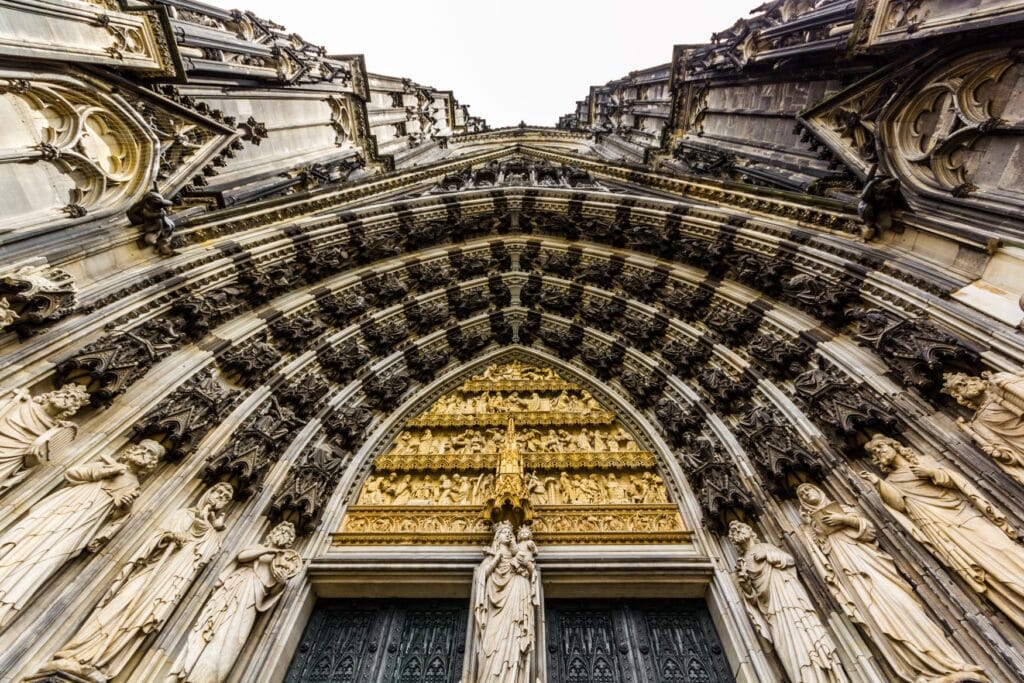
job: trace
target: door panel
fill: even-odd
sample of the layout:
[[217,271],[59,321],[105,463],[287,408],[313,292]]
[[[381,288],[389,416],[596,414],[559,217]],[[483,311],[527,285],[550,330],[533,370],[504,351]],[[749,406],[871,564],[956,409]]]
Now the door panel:
[[705,604],[699,601],[609,601],[576,600],[572,601],[547,601],[545,608],[549,683],[733,683],[732,676]]
[[285,677],[286,683],[456,683],[461,675],[468,611],[465,601],[390,600],[386,601],[360,600],[318,601]]

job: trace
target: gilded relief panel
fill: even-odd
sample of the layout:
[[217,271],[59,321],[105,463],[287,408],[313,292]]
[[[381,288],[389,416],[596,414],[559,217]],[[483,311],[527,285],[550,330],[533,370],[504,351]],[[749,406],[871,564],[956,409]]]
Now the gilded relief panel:
[[390,450],[381,455],[334,538],[334,544],[427,543],[479,544],[488,541],[494,499],[510,493],[523,501],[525,520],[531,523],[539,543],[663,543],[689,540],[676,507],[669,500],[653,454],[641,448],[637,441],[593,395],[583,388],[558,376],[552,369],[532,367],[517,361],[491,366],[439,399],[421,415],[409,419]]

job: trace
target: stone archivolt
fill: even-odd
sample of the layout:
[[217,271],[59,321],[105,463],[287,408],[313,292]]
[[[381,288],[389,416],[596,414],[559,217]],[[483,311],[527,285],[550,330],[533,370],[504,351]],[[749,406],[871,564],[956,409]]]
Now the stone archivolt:
[[334,544],[475,543],[485,541],[489,526],[482,524],[481,509],[497,494],[504,469],[502,451],[512,442],[522,461],[518,476],[524,500],[529,502],[537,539],[547,543],[656,543],[681,542],[689,539],[676,508],[669,501],[652,453],[640,449],[634,437],[585,389],[558,376],[553,370],[514,362],[492,365],[437,401],[421,415],[408,420],[392,448],[375,461],[373,470],[334,538]]

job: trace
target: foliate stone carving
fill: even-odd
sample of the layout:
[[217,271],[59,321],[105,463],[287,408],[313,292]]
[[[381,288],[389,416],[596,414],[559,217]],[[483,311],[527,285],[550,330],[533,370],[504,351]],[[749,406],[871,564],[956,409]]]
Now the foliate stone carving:
[[154,183],[154,188],[143,195],[140,200],[127,209],[127,217],[132,225],[139,226],[142,231],[141,244],[153,248],[162,256],[171,256],[176,254],[173,243],[175,223],[169,215],[169,209],[175,203],[163,197]]
[[286,479],[276,492],[272,500],[268,516],[272,521],[279,521],[286,518],[294,523],[300,534],[308,534],[314,531],[335,488],[345,466],[351,458],[352,452],[335,447],[328,442],[308,447],[290,470]]
[[238,281],[245,293],[246,299],[254,306],[264,303],[289,290],[301,281],[302,277],[300,267],[287,261],[259,266],[251,266],[239,272]]
[[958,418],[957,425],[974,440],[981,450],[991,457],[1011,476],[1024,484],[1024,373],[985,373],[978,377],[969,376],[963,373],[948,373],[944,375],[943,392],[952,396],[962,405],[975,412],[970,420]]
[[581,356],[586,364],[592,369],[597,377],[603,380],[607,380],[618,373],[623,363],[625,356],[625,351],[622,346],[614,344],[611,345],[594,342],[582,345]]
[[776,294],[779,290],[784,276],[791,266],[778,255],[770,256],[748,253],[733,254],[730,259],[733,278],[760,291],[770,295]]
[[64,476],[66,485],[35,503],[25,516],[0,536],[0,629],[6,627],[32,600],[34,596],[64,564],[85,549],[96,551],[117,532],[125,522],[140,491],[140,478],[152,471],[164,453],[164,448],[154,441],[145,440],[126,448],[115,463],[105,459],[95,462],[66,469]]
[[484,310],[489,308],[490,302],[489,298],[484,290],[480,288],[468,290],[461,290],[457,288],[448,290],[447,297],[449,307],[457,319],[461,320],[470,316],[479,311]]
[[[503,313],[499,311],[490,315],[489,320],[491,336],[498,344],[506,345],[512,343],[515,337],[515,332],[511,324]],[[522,334],[520,338],[522,341]]]
[[976,353],[966,347],[960,339],[938,327],[924,318],[905,319],[887,311],[861,309],[854,312],[854,316],[859,322],[857,340],[874,350],[899,377],[907,385],[915,387],[923,391],[931,391],[938,388],[938,379],[943,371],[956,369],[951,366],[958,363],[973,364],[977,359]]
[[575,249],[571,249],[567,251],[546,251],[542,269],[547,272],[557,275],[563,278],[570,278],[581,257],[581,252]]
[[539,671],[537,659],[537,625],[540,621],[541,600],[539,571],[535,561],[537,549],[529,526],[521,526],[517,536],[509,522],[496,523],[492,546],[485,551],[485,558],[474,572],[473,600],[473,660],[466,666],[467,680],[479,683],[498,680],[508,683],[531,683],[538,680]]
[[750,493],[744,485],[734,463],[730,461],[718,446],[708,438],[688,438],[685,448],[677,453],[680,461],[696,494],[702,510],[705,526],[719,534],[727,531],[730,518],[748,519],[757,514],[759,510]]
[[1018,544],[1019,533],[1008,524],[1004,515],[964,477],[935,463],[913,449],[882,435],[877,435],[864,446],[873,463],[884,473],[882,479],[869,471],[860,474],[874,486],[885,505],[894,510],[896,520],[941,562],[954,571],[975,591],[987,598],[1017,626],[1024,628],[1024,583],[1021,578],[1024,567],[1024,547]]
[[489,290],[492,305],[497,308],[501,308],[507,306],[511,303],[511,292],[509,287],[500,277],[495,275],[488,278],[488,292]]
[[618,283],[624,291],[643,301],[650,301],[655,295],[657,291],[664,287],[668,280],[668,272],[661,270],[648,270],[634,270],[623,273]]
[[234,435],[231,442],[220,451],[210,457],[202,473],[203,480],[209,484],[227,480],[235,486],[235,495],[240,501],[249,498],[262,486],[263,479],[288,439],[299,426],[300,422],[288,408],[280,405],[275,397],[266,400]]
[[171,311],[172,315],[179,320],[179,328],[192,342],[201,339],[212,329],[244,308],[246,303],[242,296],[242,291],[237,287],[228,286],[204,292],[190,294],[172,304]]
[[815,610],[811,599],[796,573],[794,558],[779,547],[760,541],[749,525],[734,520],[730,523],[729,537],[740,555],[735,572],[750,618],[759,634],[772,644],[790,680],[801,683],[845,683],[849,680],[843,669],[834,644]]
[[705,324],[711,329],[733,344],[741,344],[747,341],[757,329],[762,319],[763,315],[760,311],[749,309],[738,311],[724,305],[719,305],[712,308],[704,318]]
[[351,380],[357,373],[370,359],[370,353],[362,346],[354,341],[349,341],[337,346],[321,349],[318,355],[318,359],[326,374],[334,381],[340,383],[345,383]]
[[869,396],[866,390],[854,384],[852,379],[841,377],[835,373],[820,369],[812,369],[796,377],[793,382],[796,394],[805,404],[811,417],[820,424],[829,428],[841,436],[850,437],[856,433],[870,429],[888,429],[893,427],[896,421],[878,396]]
[[487,331],[476,329],[478,330],[467,331],[458,327],[454,327],[446,330],[446,339],[455,356],[460,360],[464,361],[470,359],[481,349],[485,347],[490,340]]
[[313,316],[305,315],[293,315],[273,322],[269,327],[275,344],[279,350],[295,354],[300,353],[318,339],[326,329],[325,324]]
[[620,298],[607,299],[595,297],[587,297],[584,301],[581,313],[585,320],[604,330],[612,329],[613,323],[621,317],[626,311],[626,303]]
[[774,378],[782,379],[797,375],[803,368],[811,354],[812,350],[809,344],[801,341],[788,341],[762,332],[753,338],[748,348],[750,356],[757,360]]
[[766,480],[771,491],[780,496],[792,493],[801,476],[822,477],[823,467],[820,458],[802,443],[782,416],[767,406],[753,407],[742,415],[737,425],[737,433],[749,454]]
[[90,396],[81,385],[73,383],[33,398],[26,390],[15,390],[0,406],[0,494],[21,483],[41,460],[61,464],[66,447],[77,435],[77,426],[68,420],[90,401]]
[[873,175],[877,167],[872,167],[872,176],[865,185],[860,195],[857,210],[859,216],[863,224],[861,228],[861,236],[866,240],[873,238],[879,233],[890,228],[892,224],[892,215],[895,210],[904,206],[898,179],[883,175]]
[[406,350],[404,354],[407,368],[414,379],[424,383],[432,380],[438,370],[446,365],[451,357],[446,349],[430,349],[414,346]]
[[787,279],[784,288],[785,297],[807,312],[824,321],[834,324],[841,324],[848,316],[849,307],[859,298],[856,290],[845,284],[832,282],[823,278],[805,274],[799,274]]
[[258,617],[276,605],[287,582],[302,569],[302,557],[292,549],[295,539],[294,527],[283,521],[268,532],[265,542],[244,548],[235,556],[235,560],[219,577],[214,590],[189,633],[184,650],[171,667],[173,677],[184,683],[222,683],[226,681],[239,655],[247,642]]
[[689,407],[684,408],[679,402],[666,396],[658,400],[654,411],[670,443],[677,447],[690,440],[692,433],[700,427],[704,420],[701,414]]
[[492,265],[492,259],[489,253],[485,252],[473,252],[469,253],[461,252],[454,252],[449,254],[449,262],[461,279],[467,279],[487,274],[491,269]]
[[623,268],[622,260],[614,257],[609,259],[597,259],[579,264],[576,277],[579,281],[596,285],[606,289],[611,289],[614,282]]
[[281,352],[271,344],[262,339],[255,339],[229,349],[216,359],[221,368],[226,372],[234,375],[244,384],[253,384],[262,380],[270,369],[281,360],[282,356]]
[[230,484],[218,483],[205,492],[195,506],[178,511],[162,521],[156,531],[145,540],[123,567],[96,607],[75,635],[42,667],[41,671],[67,673],[96,682],[108,681],[121,674],[148,635],[159,632],[200,571],[220,548],[224,517],[222,512],[231,502],[233,492]]
[[351,287],[342,292],[331,295],[320,300],[319,304],[322,311],[329,321],[339,327],[345,327],[353,322],[369,308],[369,303],[362,294],[362,289],[357,287]]
[[302,417],[308,416],[315,412],[316,407],[331,389],[327,380],[313,369],[287,382],[276,391],[276,395],[280,401],[291,409],[297,416]]
[[651,350],[658,339],[664,335],[668,328],[668,320],[660,316],[648,317],[637,314],[625,316],[620,322],[618,327],[621,334],[631,340],[636,347],[646,351]]
[[872,641],[878,645],[901,679],[909,681],[928,680],[949,681],[987,681],[980,668],[969,664],[961,658],[941,628],[932,621],[910,584],[901,576],[892,557],[878,547],[875,526],[852,508],[841,506],[812,484],[801,484],[797,490],[804,527],[821,551],[829,589],[850,619],[863,627]]
[[626,370],[620,374],[619,381],[626,390],[637,402],[641,406],[645,407],[653,404],[664,390],[665,378],[658,372],[645,372]]
[[93,403],[97,405],[109,404],[116,396],[122,393],[160,360],[171,353],[182,341],[182,335],[169,320],[153,319],[135,328],[116,331],[88,345],[80,352],[56,366],[56,382],[61,385],[73,382],[83,384],[92,396]]
[[740,404],[748,400],[756,385],[753,379],[749,375],[744,374],[737,378],[732,376],[719,367],[709,367],[699,370],[696,374],[700,387],[718,410],[728,413],[734,412]]
[[576,325],[572,325],[568,327],[542,327],[539,334],[544,343],[556,351],[560,358],[569,359],[578,353],[580,345],[583,339],[583,329]]
[[432,262],[428,264],[418,264],[410,265],[407,271],[410,279],[417,284],[422,291],[427,291],[435,289],[448,284],[453,281],[454,277],[451,270],[444,263]]
[[710,305],[713,298],[713,289],[705,286],[693,287],[687,287],[677,284],[665,290],[659,297],[659,301],[674,316],[686,320],[691,320],[701,313]]
[[421,334],[427,333],[444,324],[449,318],[449,311],[447,305],[441,302],[421,303],[410,301],[404,307],[404,314],[411,327]]
[[364,279],[364,288],[375,305],[379,307],[386,307],[401,300],[408,292],[407,286],[396,273],[387,273]]
[[25,265],[0,274],[0,330],[10,326],[23,330],[58,320],[72,313],[77,305],[77,287],[71,275],[64,271],[39,265]]
[[354,450],[359,447],[359,442],[364,436],[368,427],[373,420],[374,410],[368,406],[361,405],[350,407],[332,414],[324,420],[325,429],[335,444],[344,449]]
[[678,338],[669,340],[660,350],[661,356],[671,364],[677,376],[684,378],[690,377],[697,372],[701,364],[710,359],[712,352],[712,345],[701,340],[689,344]]
[[395,319],[382,321],[369,321],[362,325],[362,333],[365,340],[370,349],[379,354],[385,354],[393,352],[397,344],[405,339],[410,332],[403,321]]
[[363,380],[362,385],[367,398],[367,404],[382,411],[388,411],[396,407],[409,385],[409,379],[404,371],[383,375],[371,375]]
[[578,289],[549,286],[545,286],[541,291],[538,298],[539,303],[547,309],[558,313],[566,317],[573,318],[578,309],[581,297],[581,293]]
[[221,384],[214,370],[206,369],[193,377],[132,426],[134,441],[148,438],[160,441],[166,448],[166,461],[177,461],[190,455],[204,436],[225,417],[234,405],[235,393]]
[[349,253],[343,246],[315,246],[300,250],[300,259],[305,271],[305,278],[307,282],[314,283],[343,271],[351,265],[351,258]]

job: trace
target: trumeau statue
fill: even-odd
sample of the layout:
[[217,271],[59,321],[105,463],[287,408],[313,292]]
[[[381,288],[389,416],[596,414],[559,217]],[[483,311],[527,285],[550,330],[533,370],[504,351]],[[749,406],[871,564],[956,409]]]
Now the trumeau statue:
[[189,683],[221,683],[227,679],[248,638],[258,616],[276,605],[288,580],[297,574],[301,567],[301,556],[291,548],[295,540],[294,526],[288,522],[282,522],[269,531],[264,543],[248,546],[238,553],[233,564],[221,574],[214,590],[189,633],[186,646],[172,667],[172,679]]
[[140,491],[140,478],[154,469],[165,450],[158,442],[144,440],[125,449],[116,462],[95,462],[66,469],[64,476],[67,484],[33,506],[25,517],[0,536],[0,629],[8,625],[33,596],[64,563],[85,549],[96,550],[123,525]]
[[793,557],[776,546],[760,541],[750,526],[734,520],[730,523],[729,537],[740,553],[736,568],[736,576],[746,601],[748,614],[759,633],[774,646],[779,659],[792,683],[846,683],[848,679],[842,667],[834,644],[814,609],[813,603],[798,578]]
[[907,581],[899,574],[892,558],[880,549],[875,541],[875,528],[870,522],[852,510],[842,508],[812,484],[802,484],[796,489],[805,526],[823,554],[829,587],[847,614],[857,623],[862,625],[879,646],[902,680],[914,683],[953,683],[959,681],[983,681],[988,679],[979,673],[981,669],[963,661],[940,627],[931,620]]
[[974,377],[961,373],[948,373],[944,375],[944,392],[952,396],[962,405],[976,411],[970,422],[958,418],[958,426],[974,440],[983,451],[999,463],[1002,468],[1019,482],[1024,483],[1024,374],[1001,373],[982,373],[982,377]]
[[222,511],[232,500],[233,486],[219,482],[207,490],[195,506],[175,512],[137,549],[82,627],[41,671],[46,672],[67,672],[93,681],[106,682],[119,674],[149,634],[160,630],[199,572],[219,549],[224,521]]
[[486,557],[474,573],[473,635],[475,656],[468,664],[467,683],[534,683],[537,679],[536,643],[540,594],[539,574],[535,564],[536,546],[533,541],[530,527],[525,525],[520,528],[517,542],[511,523],[503,521],[496,524],[492,546],[485,551]]
[[1019,535],[1007,523],[1005,517],[962,476],[926,460],[921,454],[888,437],[877,435],[864,446],[871,459],[885,474],[884,479],[865,471],[860,474],[872,483],[887,506],[892,509],[898,521],[937,558],[960,575],[977,592],[984,595],[1019,627],[1024,628],[1024,548],[1015,542]]
[[71,383],[61,388],[33,398],[26,390],[16,390],[0,408],[0,494],[23,481],[40,460],[47,460],[59,451],[60,447],[73,439],[78,431],[76,425],[66,419],[72,416],[82,407],[89,403],[90,397],[82,385]]

